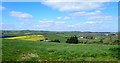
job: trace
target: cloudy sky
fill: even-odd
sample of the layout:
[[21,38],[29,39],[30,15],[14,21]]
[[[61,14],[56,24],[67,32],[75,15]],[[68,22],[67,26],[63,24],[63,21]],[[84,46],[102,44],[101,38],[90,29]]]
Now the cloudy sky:
[[102,0],[105,1],[109,1],[107,2],[76,2],[72,0],[71,1],[73,2],[66,2],[60,1],[44,0],[46,1],[36,2],[3,2],[1,6],[0,7],[0,11],[2,11],[2,21],[0,22],[0,26],[2,26],[2,29],[7,30],[39,30],[56,31],[82,31],[105,32],[111,32],[118,31],[118,19],[117,21],[118,13],[118,3],[116,2],[108,2],[111,0]]

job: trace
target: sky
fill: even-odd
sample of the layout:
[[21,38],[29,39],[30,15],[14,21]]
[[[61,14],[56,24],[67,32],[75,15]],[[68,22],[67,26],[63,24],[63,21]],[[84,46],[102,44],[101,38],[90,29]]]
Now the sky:
[[117,32],[118,30],[118,3],[116,2],[73,2],[75,1],[69,2],[64,2],[60,1],[56,2],[49,0],[44,0],[46,1],[36,2],[3,2],[1,6],[0,7],[0,11],[2,11],[2,15],[0,19],[0,25],[2,28],[2,30],[37,30],[54,31],[84,31],[101,32]]

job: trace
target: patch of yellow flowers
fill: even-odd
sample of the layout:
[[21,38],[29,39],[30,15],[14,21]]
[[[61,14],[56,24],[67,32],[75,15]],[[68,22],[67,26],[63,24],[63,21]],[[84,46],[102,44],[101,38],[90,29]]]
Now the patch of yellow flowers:
[[45,37],[42,35],[29,35],[27,36],[20,36],[16,37],[6,38],[7,39],[12,39],[25,40],[29,40],[36,41],[41,40],[45,40]]

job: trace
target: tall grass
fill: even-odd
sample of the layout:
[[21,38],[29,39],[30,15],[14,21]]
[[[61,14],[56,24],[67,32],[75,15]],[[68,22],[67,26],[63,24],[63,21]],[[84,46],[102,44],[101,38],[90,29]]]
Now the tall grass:
[[113,51],[109,50],[112,48],[116,48],[119,46],[115,45],[94,45],[90,44],[92,45],[84,44],[70,44],[60,43],[44,42],[33,41],[17,40],[3,39],[3,56],[2,54],[3,58],[3,61],[10,61],[14,60],[19,61],[43,61],[41,60],[46,61],[46,60],[63,61],[68,61],[66,60],[71,61],[117,61],[118,59],[112,55],[115,55]]

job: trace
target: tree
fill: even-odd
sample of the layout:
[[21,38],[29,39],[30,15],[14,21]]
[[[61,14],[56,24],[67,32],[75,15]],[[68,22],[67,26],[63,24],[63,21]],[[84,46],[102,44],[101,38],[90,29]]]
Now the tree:
[[60,40],[56,39],[55,40],[51,40],[51,42],[55,42],[60,43]]
[[113,44],[118,44],[119,45],[120,44],[120,40],[114,40]]
[[98,42],[103,43],[103,39],[99,39],[101,40]]
[[67,39],[66,43],[70,43],[77,44],[79,41],[77,37],[78,36],[71,36],[71,37]]

